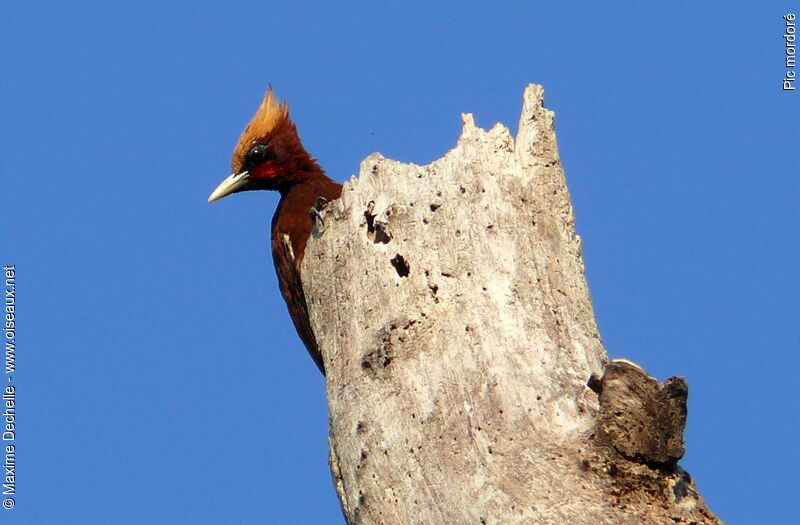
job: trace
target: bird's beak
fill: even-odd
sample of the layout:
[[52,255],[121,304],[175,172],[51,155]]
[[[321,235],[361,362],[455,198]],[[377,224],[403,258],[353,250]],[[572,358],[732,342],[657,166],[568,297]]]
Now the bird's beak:
[[249,179],[250,174],[246,171],[238,174],[232,174],[220,183],[208,198],[208,202],[210,203],[220,199],[232,193],[242,190]]

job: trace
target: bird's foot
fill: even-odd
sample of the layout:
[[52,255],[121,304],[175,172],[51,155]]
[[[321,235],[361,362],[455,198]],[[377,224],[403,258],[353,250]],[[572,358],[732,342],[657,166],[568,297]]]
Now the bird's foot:
[[320,196],[318,196],[315,201],[314,205],[310,209],[310,214],[313,221],[319,221],[324,228],[324,221],[321,213],[324,209],[328,202],[327,198]]
[[322,211],[323,208],[327,205],[328,201],[326,198],[322,196],[318,196],[315,200],[314,207],[317,211]]

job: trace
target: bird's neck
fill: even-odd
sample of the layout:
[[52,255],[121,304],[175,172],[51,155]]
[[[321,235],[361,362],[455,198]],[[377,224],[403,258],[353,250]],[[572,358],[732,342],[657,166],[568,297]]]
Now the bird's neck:
[[[309,166],[308,169],[302,169],[292,170],[291,175],[285,178],[286,182],[278,186],[277,189],[283,199],[291,199],[306,198],[308,194],[325,188],[332,184],[339,185],[326,176],[324,172],[319,168],[314,166]],[[316,199],[316,195],[311,202]]]
[[280,189],[281,198],[273,218],[272,228],[273,242],[276,236],[288,235],[292,243],[293,249],[298,262],[302,259],[306,243],[313,226],[311,215],[311,209],[315,204],[318,197],[322,197],[329,201],[335,200],[341,195],[342,185],[330,179],[321,171],[304,174],[297,178],[298,182]]

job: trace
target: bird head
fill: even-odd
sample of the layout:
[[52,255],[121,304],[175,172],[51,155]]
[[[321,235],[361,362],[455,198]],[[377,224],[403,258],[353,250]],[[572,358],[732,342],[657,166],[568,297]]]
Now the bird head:
[[232,160],[232,173],[218,185],[209,197],[208,201],[213,202],[233,193],[251,190],[275,190],[282,191],[292,185],[300,182],[311,174],[321,171],[315,160],[310,157],[301,144],[296,128],[290,118],[288,104],[279,101],[270,86],[266,92],[262,102],[255,115],[245,129],[234,149]]

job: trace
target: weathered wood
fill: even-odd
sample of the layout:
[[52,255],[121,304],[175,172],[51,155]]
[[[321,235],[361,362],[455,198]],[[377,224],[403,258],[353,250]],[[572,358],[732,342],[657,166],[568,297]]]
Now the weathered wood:
[[[531,84],[526,90],[517,139],[501,124],[487,132],[475,126],[471,115],[463,115],[463,132],[454,150],[425,167],[401,163],[373,154],[362,162],[359,178],[346,182],[341,198],[331,203],[307,247],[302,272],[311,320],[325,361],[330,419],[330,464],[344,513],[349,524],[682,523],[718,523],[696,492],[690,477],[675,464],[683,451],[681,409],[686,407],[679,380],[664,388],[613,361],[610,370],[594,319],[572,208],[557,150],[552,112],[543,107],[543,88]],[[617,407],[626,407],[625,417],[616,417]]]
[[686,423],[688,388],[685,379],[676,377],[668,379],[661,385],[636,365],[625,360],[615,360],[609,363],[599,384],[600,415],[598,428],[599,436],[625,457],[643,463],[671,467],[684,455],[683,431]]

